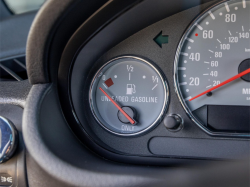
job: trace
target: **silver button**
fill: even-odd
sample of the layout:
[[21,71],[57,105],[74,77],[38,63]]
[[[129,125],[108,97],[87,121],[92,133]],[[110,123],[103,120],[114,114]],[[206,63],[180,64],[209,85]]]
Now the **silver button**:
[[11,155],[12,156],[16,149],[18,141],[18,135],[17,131],[15,127],[11,121],[1,116],[0,117],[0,163],[2,163],[10,159]]

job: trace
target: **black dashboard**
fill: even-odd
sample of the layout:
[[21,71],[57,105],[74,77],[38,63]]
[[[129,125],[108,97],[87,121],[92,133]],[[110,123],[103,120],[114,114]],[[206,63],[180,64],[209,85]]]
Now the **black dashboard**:
[[[12,95],[10,100],[6,99],[0,100],[5,105],[17,105],[24,108],[21,127],[18,126],[18,132],[22,132],[23,144],[27,149],[26,161],[21,163],[26,166],[29,186],[126,186],[163,186],[167,180],[170,186],[209,186],[213,185],[210,178],[214,178],[214,185],[225,184],[232,180],[243,186],[249,186],[250,131],[249,118],[250,105],[249,100],[250,36],[250,1],[246,0],[213,1],[185,0],[170,1],[160,0],[94,1],[68,0],[64,2],[54,0],[45,3],[36,16],[29,32],[26,51],[27,71],[30,84],[23,83],[21,87],[31,89],[27,97],[20,102],[19,96]],[[228,170],[235,170],[245,174],[238,176]],[[0,174],[1,168],[7,168],[9,161],[0,165]],[[0,90],[0,94],[4,97],[9,93]],[[6,117],[13,121],[9,115]],[[234,186],[233,182],[229,185]]]
[[[108,50],[107,47],[111,46],[117,34],[121,35],[126,34],[132,25],[130,17],[134,13],[139,14],[140,8],[134,7],[121,15],[96,34],[84,45],[80,45],[77,53],[72,52],[72,46],[77,46],[75,39],[79,41],[82,34],[80,28],[70,40],[65,49],[60,63],[65,69],[59,69],[59,78],[60,85],[65,85],[59,93],[61,97],[62,108],[69,120],[74,119],[71,124],[72,129],[77,133],[80,139],[87,134],[91,136],[93,141],[105,149],[125,155],[156,158],[159,157],[174,157],[208,159],[232,159],[240,155],[248,152],[249,143],[247,139],[244,142],[244,131],[240,138],[230,138],[230,133],[221,135],[221,137],[213,137],[201,130],[185,112],[179,100],[174,83],[174,61],[179,42],[191,22],[202,12],[216,2],[212,2],[188,9],[182,12],[166,18],[152,24],[127,38]],[[129,56],[147,59],[160,69],[166,78],[167,89],[165,90],[167,97],[165,105],[165,111],[159,119],[159,124],[154,126],[144,133],[138,135],[134,129],[136,135],[133,135],[133,130],[127,129],[129,135],[133,136],[126,136],[126,130],[121,130],[118,134],[111,132],[100,124],[95,118],[91,111],[91,104],[89,104],[89,92],[93,78],[97,71],[106,63],[115,58],[121,58],[120,63],[124,61],[128,63],[129,59],[121,59],[125,56]],[[139,77],[127,81],[137,84],[137,93],[127,98],[131,102],[126,102],[125,99],[118,99],[118,103],[121,105],[137,107],[137,111],[143,108],[149,108],[149,113],[143,114],[143,111],[138,112],[141,118],[149,116],[145,121],[150,121],[154,117],[153,110],[158,110],[157,107],[161,103],[160,96],[158,96],[159,104],[151,105],[136,105],[134,99],[137,96],[143,96],[142,92],[150,92],[146,89],[140,91],[140,86],[145,88],[150,83],[148,79],[143,83]],[[99,118],[106,116],[110,123],[117,125],[117,129],[125,128],[122,121],[120,126],[118,121],[111,122],[112,116],[117,119],[116,108],[112,112],[113,104],[109,103],[106,107],[102,101],[99,105],[104,107],[95,109],[99,111],[103,110],[108,112],[103,114]],[[177,114],[183,121],[183,127],[177,132],[167,128],[166,118],[172,114]],[[103,88],[113,94],[121,95],[125,93],[126,81],[123,83],[117,78],[112,77],[114,82],[113,90],[109,87]],[[121,76],[121,81],[131,75],[122,75],[126,68],[118,67],[110,73],[110,76],[116,74]],[[160,47],[154,39],[160,34],[163,36],[168,36],[168,42]],[[98,92],[93,88],[93,101]],[[63,76],[68,77],[67,82],[60,81]],[[142,19],[148,19],[142,11]],[[137,124],[137,127],[144,126],[143,122]],[[140,15],[134,22],[140,22]],[[105,73],[106,69],[98,71]],[[98,101],[102,96],[96,96]],[[230,149],[231,155],[226,151]],[[138,65],[138,69],[144,68]],[[104,55],[102,49],[106,50]],[[70,67],[69,71],[65,66]],[[135,69],[135,74],[139,74]]]

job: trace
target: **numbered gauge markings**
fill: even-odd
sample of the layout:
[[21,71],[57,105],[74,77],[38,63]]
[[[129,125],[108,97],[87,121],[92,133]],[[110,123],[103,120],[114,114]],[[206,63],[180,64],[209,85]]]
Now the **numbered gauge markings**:
[[[238,128],[236,124],[230,126],[230,121],[221,119],[221,123],[229,124],[222,127],[222,125],[214,124],[214,119],[210,118],[209,106],[221,106],[250,107],[250,93],[246,92],[250,87],[250,75],[247,73],[235,79],[231,78],[250,68],[250,0],[231,0],[221,2],[215,5],[198,17],[190,26],[180,42],[176,55],[175,64],[175,85],[177,89],[179,97],[185,109],[197,124],[211,134],[216,131],[228,131],[236,133],[249,131],[249,117],[248,109],[242,117],[233,114],[229,112],[234,123],[238,120],[244,128]],[[243,122],[240,118],[244,118]],[[196,112],[203,110],[203,112]]]
[[90,104],[93,114],[100,125],[110,132],[119,135],[137,135],[150,129],[159,123],[167,107],[168,99],[168,87],[166,81],[156,67],[142,58],[130,56],[125,56],[123,57],[116,58],[106,63],[96,74],[92,82],[90,90]]

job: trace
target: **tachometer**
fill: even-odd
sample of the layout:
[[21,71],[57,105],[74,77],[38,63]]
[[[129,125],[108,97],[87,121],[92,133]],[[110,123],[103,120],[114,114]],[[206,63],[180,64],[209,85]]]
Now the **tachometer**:
[[166,81],[163,76],[156,67],[149,62],[139,57],[127,56],[116,58],[106,63],[96,74],[91,85],[90,92],[90,103],[93,114],[100,125],[110,132],[119,135],[136,135],[146,131],[158,124],[162,118],[165,111],[166,111],[168,100],[168,87]]
[[215,5],[201,15],[193,22],[184,35],[180,43],[176,54],[175,69],[175,84],[177,92],[183,106],[194,122],[211,135],[224,135],[249,136],[250,128],[250,1],[246,0],[230,0],[228,1],[223,1]]

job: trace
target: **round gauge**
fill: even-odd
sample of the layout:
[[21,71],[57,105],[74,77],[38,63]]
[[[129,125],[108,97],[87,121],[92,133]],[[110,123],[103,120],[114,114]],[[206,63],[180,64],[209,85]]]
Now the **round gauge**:
[[223,1],[215,5],[206,11],[193,22],[184,35],[178,47],[175,62],[175,84],[177,92],[183,106],[194,122],[196,122],[203,130],[212,135],[249,136],[250,128],[250,34],[250,0],[230,0],[228,1]]
[[147,61],[137,57],[125,56],[116,58],[106,63],[96,74],[92,82],[89,95],[92,112],[99,124],[107,130],[115,134],[122,135],[135,135],[146,131],[160,122],[167,106],[168,96],[168,88],[166,82],[161,74],[157,69],[157,68]]

